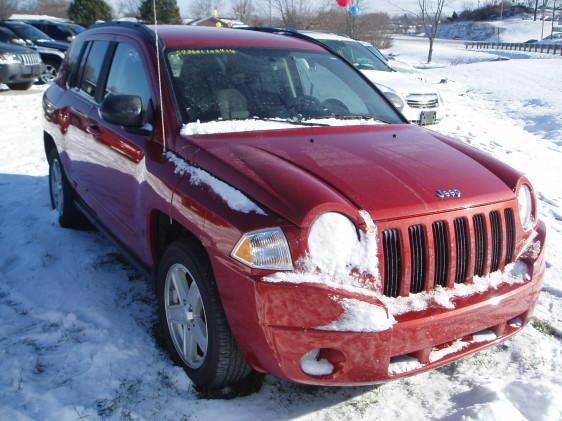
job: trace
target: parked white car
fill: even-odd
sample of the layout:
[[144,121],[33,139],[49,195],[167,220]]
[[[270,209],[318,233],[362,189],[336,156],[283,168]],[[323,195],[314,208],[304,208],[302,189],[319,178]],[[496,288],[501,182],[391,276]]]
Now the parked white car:
[[395,71],[391,66],[360,41],[356,41],[350,38],[330,33],[303,31],[302,33],[321,42],[354,64],[356,68],[369,78],[402,113],[410,122],[423,125],[435,124],[445,116],[445,112],[443,100],[437,88],[433,85],[426,82],[418,76]]

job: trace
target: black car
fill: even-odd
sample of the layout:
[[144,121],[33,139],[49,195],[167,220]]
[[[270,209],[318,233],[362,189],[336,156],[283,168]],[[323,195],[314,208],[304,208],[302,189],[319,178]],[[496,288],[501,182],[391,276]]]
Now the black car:
[[[33,26],[19,21],[0,21],[0,30],[3,34],[10,30],[13,35],[10,41],[4,41],[14,44],[24,44],[29,47],[34,49],[39,53],[44,64],[43,71],[38,80],[43,83],[48,83],[54,80],[57,75],[59,67],[64,57],[64,53],[68,49],[69,43],[63,42],[55,41],[46,34]],[[10,38],[10,35],[4,35],[5,38]]]
[[7,84],[11,89],[18,90],[24,90],[28,89],[40,74],[43,66],[40,56],[37,52],[31,49],[7,43],[0,42],[0,84]]
[[24,40],[29,44],[37,46],[55,49],[64,53],[68,48],[70,44],[67,42],[56,41],[45,33],[33,26],[21,21],[3,20],[5,21],[0,21],[0,26],[8,29],[15,33],[20,38]]
[[33,26],[48,35],[55,40],[66,42],[72,42],[75,36],[85,29],[83,26],[74,23],[46,20],[25,20],[24,22]]

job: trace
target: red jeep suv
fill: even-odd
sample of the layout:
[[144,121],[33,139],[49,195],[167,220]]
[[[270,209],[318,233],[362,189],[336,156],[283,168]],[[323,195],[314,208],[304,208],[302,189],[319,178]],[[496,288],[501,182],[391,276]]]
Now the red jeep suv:
[[50,167],[50,195],[63,227],[79,226],[86,218],[113,239],[139,266],[153,275],[163,330],[171,356],[199,388],[216,388],[242,381],[254,370],[296,382],[320,385],[354,385],[380,382],[437,367],[509,338],[527,324],[538,296],[545,268],[544,255],[545,227],[537,218],[537,204],[532,184],[516,170],[465,144],[410,124],[353,65],[321,46],[294,33],[274,34],[256,31],[175,26],[150,27],[110,23],[95,26],[76,36],[55,83],[44,93],[44,144]]

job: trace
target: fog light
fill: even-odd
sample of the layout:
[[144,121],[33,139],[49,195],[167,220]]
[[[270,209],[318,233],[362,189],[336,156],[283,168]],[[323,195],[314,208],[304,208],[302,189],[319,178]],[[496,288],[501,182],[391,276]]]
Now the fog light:
[[304,354],[300,361],[300,366],[302,371],[306,374],[313,376],[324,376],[332,374],[334,370],[334,366],[325,358],[320,358],[320,349],[314,349]]

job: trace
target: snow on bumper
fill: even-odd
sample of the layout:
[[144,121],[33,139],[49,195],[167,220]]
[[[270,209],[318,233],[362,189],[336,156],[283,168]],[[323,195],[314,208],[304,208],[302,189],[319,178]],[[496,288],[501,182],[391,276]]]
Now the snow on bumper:
[[[413,374],[445,364],[504,340],[521,330],[529,320],[539,294],[544,273],[544,246],[539,253],[521,256],[518,264],[526,266],[529,274],[516,283],[504,282],[485,291],[478,291],[471,295],[454,297],[454,307],[440,305],[436,301],[422,309],[395,314],[374,296],[358,296],[356,292],[337,290],[328,286],[316,284],[256,283],[256,295],[259,299],[258,313],[270,350],[274,356],[275,365],[258,367],[286,379],[301,383],[335,385],[371,384]],[[329,375],[312,375],[304,373],[299,362],[303,356],[313,350],[319,361],[328,362],[334,368]],[[544,245],[544,235],[539,240]]]

